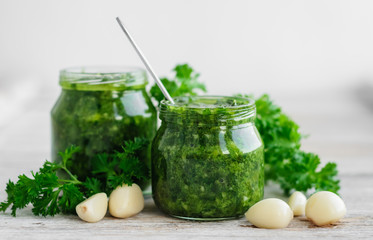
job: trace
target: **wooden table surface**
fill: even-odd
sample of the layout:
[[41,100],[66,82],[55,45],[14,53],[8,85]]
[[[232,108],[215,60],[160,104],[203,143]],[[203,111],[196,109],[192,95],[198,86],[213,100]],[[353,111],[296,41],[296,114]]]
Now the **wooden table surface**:
[[[19,211],[16,218],[12,217],[8,211],[0,214],[0,239],[159,239],[229,239],[238,238],[257,239],[315,239],[319,238],[328,239],[373,239],[373,112],[364,106],[354,94],[348,93],[348,99],[344,94],[328,95],[316,101],[312,96],[295,96],[281,99],[280,103],[285,109],[302,127],[302,132],[311,133],[311,137],[304,141],[304,149],[317,153],[321,156],[323,163],[333,161],[338,163],[342,188],[340,193],[346,203],[348,212],[346,217],[338,223],[325,227],[316,227],[303,217],[296,217],[287,228],[276,230],[259,229],[254,227],[244,219],[214,222],[197,222],[181,220],[166,216],[157,209],[151,199],[147,199],[145,208],[141,213],[134,217],[126,219],[117,219],[107,216],[100,222],[92,224],[83,222],[76,216],[36,217],[31,214],[30,208]],[[4,190],[6,182],[9,178],[13,180],[20,174],[38,169],[44,160],[49,157],[50,140],[49,111],[54,100],[49,97],[42,96],[32,102],[24,104],[22,114],[14,115],[12,121],[0,127],[0,202],[6,198]],[[265,197],[275,196],[286,199],[276,185],[266,186]]]

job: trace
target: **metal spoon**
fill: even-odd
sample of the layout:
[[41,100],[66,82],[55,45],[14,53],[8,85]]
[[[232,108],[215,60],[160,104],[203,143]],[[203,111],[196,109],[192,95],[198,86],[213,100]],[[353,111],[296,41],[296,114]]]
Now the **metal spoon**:
[[169,94],[167,90],[162,83],[155,73],[151,66],[142,52],[135,42],[132,37],[128,31],[124,26],[118,16],[116,19],[121,28],[136,51],[142,61],[153,78],[162,92],[166,99],[170,101],[173,105],[174,103],[174,102],[172,98]]

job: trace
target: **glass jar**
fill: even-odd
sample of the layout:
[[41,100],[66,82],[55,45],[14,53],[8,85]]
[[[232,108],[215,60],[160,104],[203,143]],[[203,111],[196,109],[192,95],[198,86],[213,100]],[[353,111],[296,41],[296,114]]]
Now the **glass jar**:
[[175,217],[193,220],[219,220],[235,218],[242,216],[248,208],[263,198],[264,176],[264,166],[263,143],[254,124],[256,110],[254,100],[236,97],[208,96],[174,98],[174,105],[167,101],[162,101],[160,105],[160,118],[162,122],[153,141],[152,150],[152,190],[155,203],[163,212]]
[[[52,158],[54,162],[59,160],[58,152],[63,151],[72,144],[80,147],[81,151],[74,155],[73,162],[69,169],[82,180],[91,175],[91,160],[97,153],[112,153],[116,150],[120,150],[125,140],[132,140],[136,137],[143,137],[148,139],[149,143],[139,158],[150,168],[150,144],[155,134],[157,127],[157,113],[145,89],[148,82],[145,70],[138,68],[114,67],[79,67],[60,70],[60,84],[62,91],[51,112],[52,126]],[[143,191],[150,181],[138,182]]]

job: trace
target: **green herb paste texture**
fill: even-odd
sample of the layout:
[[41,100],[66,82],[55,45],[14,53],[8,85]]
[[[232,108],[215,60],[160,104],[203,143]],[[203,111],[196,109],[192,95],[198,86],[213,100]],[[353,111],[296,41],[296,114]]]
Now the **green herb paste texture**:
[[[156,111],[150,100],[144,88],[143,89],[120,91],[89,91],[71,90],[63,89],[61,94],[51,113],[52,121],[52,158],[54,162],[58,160],[58,152],[63,150],[73,144],[80,147],[81,151],[74,155],[73,159],[68,167],[73,174],[77,175],[79,179],[83,180],[87,177],[91,176],[91,161],[94,156],[99,153],[111,153],[117,150],[119,151],[125,140],[131,140],[135,137],[144,137],[148,139],[149,143],[142,152],[140,159],[150,168],[150,143],[154,136],[156,131]],[[143,189],[150,183],[141,181],[140,185]]]
[[[219,119],[230,119],[237,114],[237,110],[227,107],[226,103],[216,102],[217,106],[205,108],[201,107],[201,103],[188,105],[193,108],[181,106],[176,98],[176,105],[171,106],[161,105],[161,113],[162,124],[153,142],[152,151],[152,179],[153,197],[157,206],[165,212],[171,215],[182,217],[205,219],[238,217],[244,214],[247,209],[263,197],[264,177],[264,168],[263,145],[258,132],[253,124],[254,118],[246,114],[246,118],[239,118],[235,121],[223,121],[221,125],[217,123]],[[176,115],[183,119],[178,121]]]

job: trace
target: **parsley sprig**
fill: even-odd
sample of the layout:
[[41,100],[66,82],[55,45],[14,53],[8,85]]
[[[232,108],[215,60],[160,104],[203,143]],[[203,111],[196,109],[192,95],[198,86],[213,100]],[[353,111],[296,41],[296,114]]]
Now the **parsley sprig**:
[[[36,172],[31,172],[32,177],[29,177],[24,174],[20,175],[17,182],[15,183],[9,180],[6,190],[8,197],[7,201],[0,203],[0,211],[4,211],[11,206],[12,214],[13,216],[17,215],[15,210],[25,208],[30,202],[33,206],[32,211],[35,215],[40,215],[45,216],[49,215],[53,216],[61,212],[67,213],[72,211],[76,205],[84,199],[80,186],[83,186],[83,182],[79,181],[65,166],[73,154],[79,151],[79,147],[73,146],[60,153],[62,160],[60,164],[58,164],[46,161],[40,169]],[[64,172],[62,173],[68,176],[64,178],[59,178],[56,173],[56,172],[60,170]],[[60,198],[60,193],[63,196]]]
[[256,126],[262,137],[265,147],[265,173],[266,181],[271,180],[279,184],[287,195],[293,190],[307,192],[310,188],[318,191],[325,190],[337,193],[340,188],[338,177],[337,164],[329,162],[320,170],[320,159],[318,155],[301,150],[301,141],[303,137],[299,130],[299,126],[290,117],[285,114],[279,106],[275,105],[268,95],[266,94],[256,99],[256,107],[257,111]]
[[[285,194],[289,194],[292,190],[296,190],[306,192],[311,189],[318,190],[327,190],[337,193],[340,188],[339,184],[337,166],[335,163],[327,163],[324,167],[320,169],[320,159],[318,155],[301,150],[301,141],[303,137],[299,130],[299,126],[289,116],[284,113],[280,107],[274,104],[268,95],[264,95],[256,99],[257,116],[256,121],[256,126],[262,137],[265,147],[265,178],[267,182],[271,180],[279,184]],[[172,79],[163,78],[162,80],[172,97],[187,95],[197,95],[196,89],[206,92],[206,87],[198,81],[199,75],[187,64],[178,65],[173,69],[176,76]],[[163,100],[163,95],[155,84],[150,91],[154,99],[158,101]],[[241,95],[239,96],[249,97],[249,95]]]
[[[167,78],[162,78],[160,79],[163,84],[168,91],[171,96],[192,96],[197,95],[198,90],[205,92],[207,92],[206,88],[204,84],[198,81],[200,74],[195,72],[194,69],[187,64],[179,64],[172,70],[175,72],[175,76],[171,79]],[[159,102],[164,99],[164,97],[158,86],[154,84],[150,90],[150,94],[155,100]]]
[[143,148],[146,144],[148,140],[141,138],[135,138],[134,140],[130,140],[125,142],[121,152],[117,151],[112,154],[102,153],[104,154],[98,154],[92,163],[93,174],[100,182],[104,184],[105,192],[110,192],[120,185],[125,184],[131,186],[134,181],[144,180],[148,179],[150,174],[148,169],[143,162],[138,159],[138,154]]
[[9,181],[6,186],[7,200],[0,203],[0,211],[5,212],[10,206],[12,215],[16,217],[16,211],[25,207],[29,204],[33,205],[32,211],[34,215],[47,216],[53,216],[60,213],[73,213],[77,204],[81,202],[86,198],[98,192],[104,192],[109,193],[118,186],[124,184],[130,185],[136,180],[149,178],[149,170],[139,160],[136,152],[144,146],[145,140],[137,138],[132,141],[126,141],[121,150],[110,154],[104,153],[97,156],[96,160],[93,161],[93,166],[95,170],[93,177],[87,178],[82,182],[75,175],[71,173],[67,166],[72,165],[72,156],[81,150],[76,146],[69,147],[64,152],[60,152],[61,160],[58,164],[47,160],[37,172],[31,172],[31,178],[24,174],[20,175],[17,182]]

